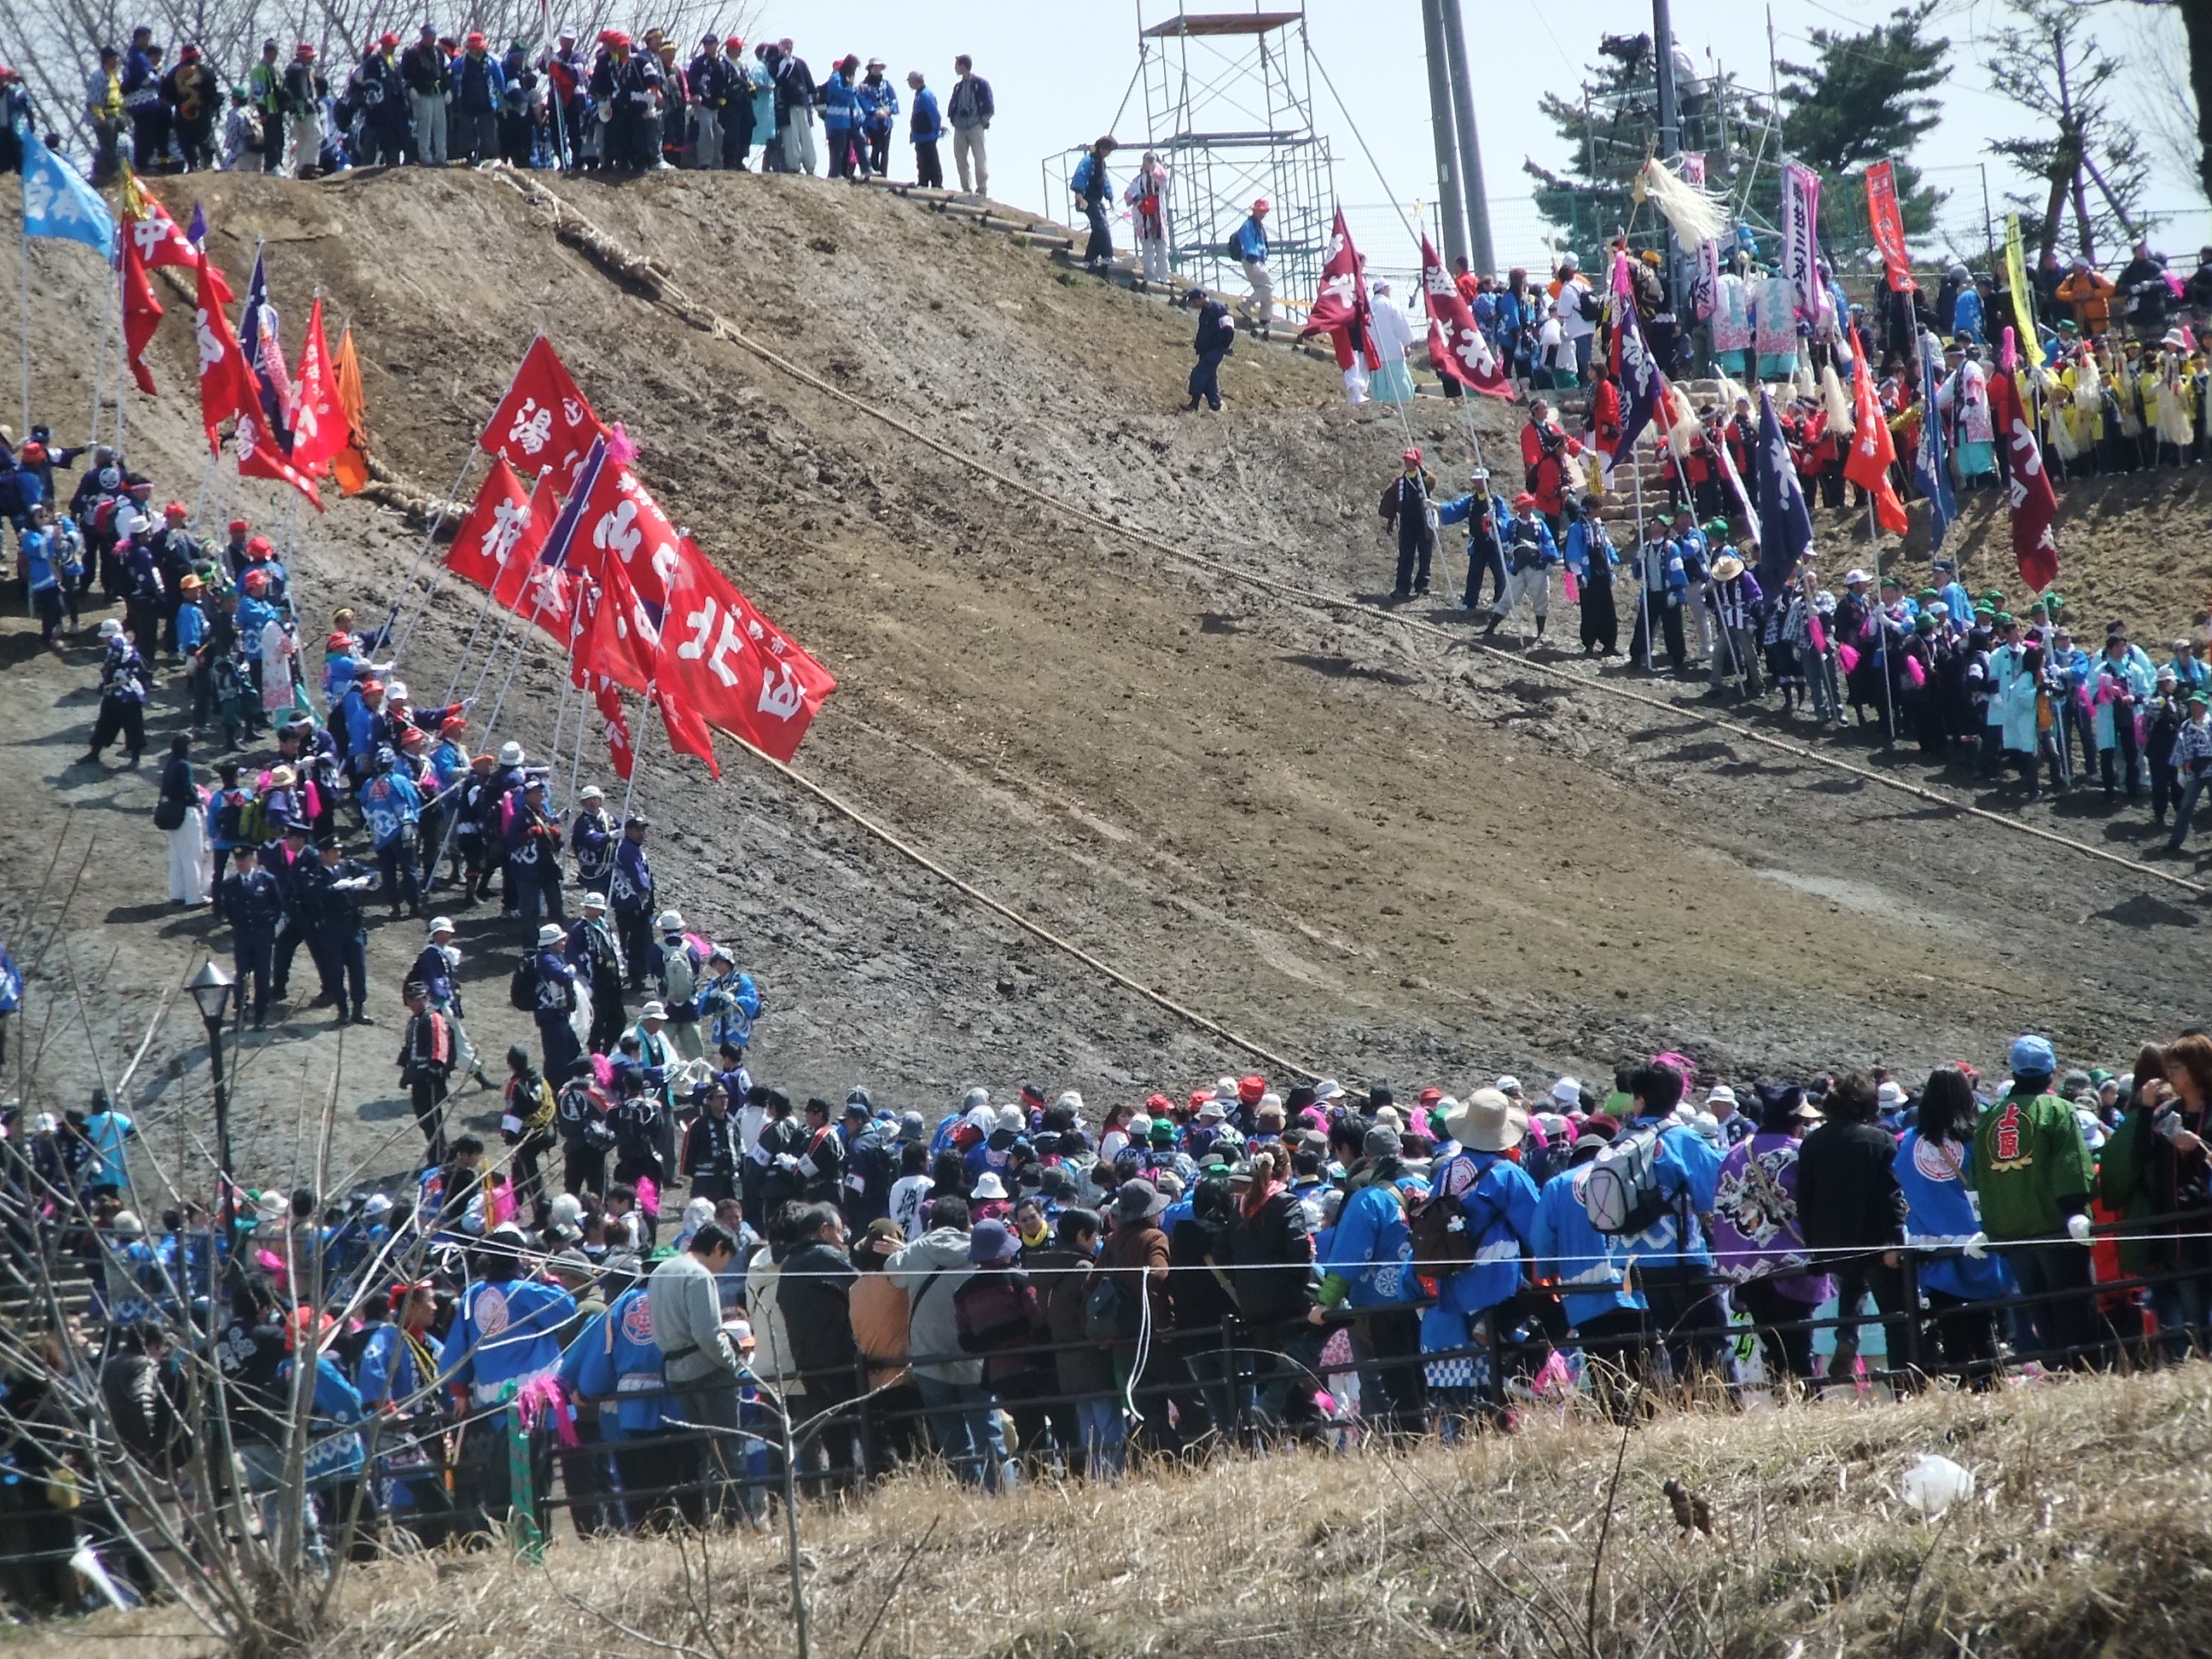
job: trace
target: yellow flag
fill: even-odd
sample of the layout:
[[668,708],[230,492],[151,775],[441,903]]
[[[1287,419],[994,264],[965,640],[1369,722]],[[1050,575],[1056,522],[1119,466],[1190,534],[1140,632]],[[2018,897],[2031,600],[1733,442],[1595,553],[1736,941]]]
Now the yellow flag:
[[2006,222],[2007,234],[2005,255],[2008,281],[2013,296],[2018,343],[2021,355],[2031,367],[2040,368],[2045,363],[2045,356],[2035,325],[2033,292],[2027,284],[2021,228],[2017,213],[2008,213]]

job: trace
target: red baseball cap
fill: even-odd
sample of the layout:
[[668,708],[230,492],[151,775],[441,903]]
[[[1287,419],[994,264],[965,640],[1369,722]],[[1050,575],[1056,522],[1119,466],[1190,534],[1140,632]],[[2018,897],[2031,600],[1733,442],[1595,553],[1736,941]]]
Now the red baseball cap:
[[250,529],[250,521],[243,518],[231,520],[226,526],[230,533],[241,534]]

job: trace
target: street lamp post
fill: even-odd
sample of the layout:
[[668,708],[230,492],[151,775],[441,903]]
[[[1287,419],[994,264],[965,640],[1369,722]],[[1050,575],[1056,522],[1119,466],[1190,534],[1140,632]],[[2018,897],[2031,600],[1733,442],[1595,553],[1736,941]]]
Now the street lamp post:
[[210,959],[185,987],[198,1006],[207,1030],[215,1106],[219,1191],[218,1199],[219,1226],[227,1239],[232,1215],[232,1162],[228,1115],[228,1088],[223,1067],[222,1032],[235,982],[213,959]]

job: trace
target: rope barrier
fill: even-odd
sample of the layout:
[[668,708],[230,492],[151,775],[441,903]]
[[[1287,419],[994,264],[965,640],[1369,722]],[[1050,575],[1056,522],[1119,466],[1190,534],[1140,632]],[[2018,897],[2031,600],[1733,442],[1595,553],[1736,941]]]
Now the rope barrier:
[[743,332],[716,313],[693,301],[655,264],[630,254],[546,185],[502,173],[494,175],[533,204],[551,210],[557,234],[564,215],[588,238],[590,250],[607,258],[690,326],[745,349],[782,373],[1012,491],[1070,520],[1092,526],[1176,561],[1327,609],[1355,612],[1511,663],[1567,684],[1645,707],[1698,726],[1717,728],[1751,742],[2129,870],[2203,896],[2212,889],[2170,872],[1805,747],[1723,717],[1681,708],[1670,701],[1609,684],[1463,635],[1430,622],[1341,595],[1328,594],[1188,550],[1066,500],[1004,472],[812,374]]

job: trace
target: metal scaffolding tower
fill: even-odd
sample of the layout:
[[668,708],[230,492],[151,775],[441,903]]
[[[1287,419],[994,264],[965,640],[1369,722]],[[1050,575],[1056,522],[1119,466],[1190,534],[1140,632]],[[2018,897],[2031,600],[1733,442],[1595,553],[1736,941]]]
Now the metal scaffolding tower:
[[1270,264],[1279,300],[1304,304],[1316,291],[1335,206],[1333,161],[1327,138],[1316,131],[1312,117],[1310,49],[1303,8],[1244,12],[1174,12],[1155,21],[1161,9],[1138,0],[1139,68],[1146,105],[1146,147],[1157,151],[1170,172],[1166,223],[1170,264],[1181,280],[1237,294],[1245,287],[1240,265],[1223,251],[1257,198],[1269,200]]

